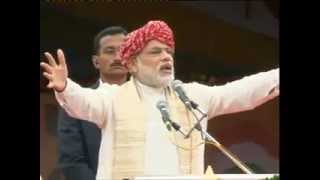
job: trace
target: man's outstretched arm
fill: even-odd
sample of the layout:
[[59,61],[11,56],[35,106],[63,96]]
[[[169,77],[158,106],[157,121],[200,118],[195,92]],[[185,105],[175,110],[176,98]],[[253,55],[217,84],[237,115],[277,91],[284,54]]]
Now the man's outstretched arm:
[[43,75],[49,80],[47,87],[55,91],[56,98],[60,106],[64,108],[69,115],[75,118],[92,121],[100,127],[101,127],[104,122],[108,108],[108,104],[110,100],[111,96],[109,90],[110,88],[103,84],[100,91],[99,89],[95,90],[90,88],[83,88],[79,85],[68,78],[68,71],[65,57],[62,50],[59,49],[57,52],[58,65],[51,54],[47,52],[45,54],[48,60],[48,63],[42,62],[40,64],[44,71]]

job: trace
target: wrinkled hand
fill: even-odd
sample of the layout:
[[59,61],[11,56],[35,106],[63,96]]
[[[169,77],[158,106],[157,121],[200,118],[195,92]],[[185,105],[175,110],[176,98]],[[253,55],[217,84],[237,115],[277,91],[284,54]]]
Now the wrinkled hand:
[[49,64],[44,62],[41,62],[40,65],[44,70],[45,71],[43,74],[49,81],[47,87],[51,89],[52,88],[55,90],[59,92],[61,92],[65,89],[68,75],[68,70],[65,61],[65,57],[63,51],[60,49],[57,50],[57,55],[59,64],[56,63],[56,61],[51,54],[47,52],[45,53],[44,53],[48,60]]

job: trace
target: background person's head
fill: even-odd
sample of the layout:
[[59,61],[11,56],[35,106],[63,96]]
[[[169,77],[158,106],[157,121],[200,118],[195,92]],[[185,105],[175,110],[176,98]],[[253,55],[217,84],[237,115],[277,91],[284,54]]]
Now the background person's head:
[[107,79],[113,79],[122,78],[127,76],[128,70],[121,64],[121,60],[119,54],[119,50],[121,45],[124,41],[126,34],[127,36],[127,31],[123,28],[119,26],[112,26],[107,28],[106,28],[99,32],[95,37],[93,47],[94,45],[92,59],[94,67],[98,70],[101,78],[104,82]]
[[166,23],[162,21],[149,21],[146,25],[128,34],[125,41],[121,47],[120,53],[123,64],[128,68],[130,73],[143,84],[154,87],[164,87],[168,85],[174,78],[174,61],[173,57],[174,53],[174,40],[172,31]]

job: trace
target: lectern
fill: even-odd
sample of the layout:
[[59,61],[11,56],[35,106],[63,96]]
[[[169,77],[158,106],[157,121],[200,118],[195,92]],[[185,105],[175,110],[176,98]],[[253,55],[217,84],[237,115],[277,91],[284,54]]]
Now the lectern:
[[[214,174],[217,176],[218,180],[264,180],[275,176],[279,176],[279,174]],[[124,178],[124,180],[210,180],[212,179],[202,176],[144,176],[140,177],[136,177],[128,178]]]

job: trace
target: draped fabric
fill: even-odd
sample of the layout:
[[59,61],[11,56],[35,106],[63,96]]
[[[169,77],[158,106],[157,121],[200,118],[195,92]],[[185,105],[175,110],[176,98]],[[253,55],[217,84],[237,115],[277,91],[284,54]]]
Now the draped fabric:
[[[139,91],[132,78],[130,82],[121,87],[117,94],[114,102],[115,128],[113,151],[112,179],[118,180],[127,177],[141,176],[144,175],[144,166],[146,135],[146,108],[141,96],[139,95]],[[203,155],[199,148],[192,150],[185,150],[178,147],[177,151],[179,159],[179,165],[181,173],[185,175],[190,174],[199,174],[203,173],[201,167],[198,167],[202,156]],[[180,123],[182,127],[186,127],[186,129],[190,129],[195,120],[175,94],[168,87],[165,91],[171,114],[173,119],[179,120],[178,123]],[[174,132],[173,136],[176,141],[185,147],[191,148],[195,143],[199,143],[201,139],[200,133],[192,133],[191,138],[185,139],[178,132]]]

